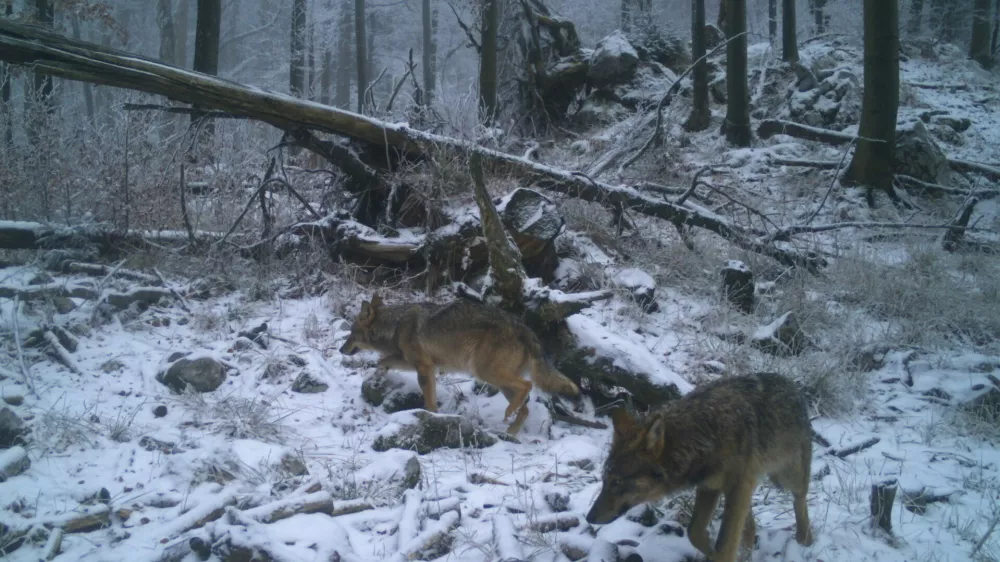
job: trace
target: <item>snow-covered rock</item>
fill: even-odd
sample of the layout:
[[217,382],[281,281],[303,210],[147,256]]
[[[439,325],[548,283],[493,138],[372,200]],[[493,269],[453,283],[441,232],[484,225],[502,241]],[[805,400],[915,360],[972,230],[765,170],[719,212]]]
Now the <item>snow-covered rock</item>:
[[588,80],[594,84],[628,81],[633,75],[639,62],[639,55],[626,36],[621,30],[617,30],[599,41],[591,56],[588,72]]
[[188,385],[196,391],[202,393],[214,391],[226,381],[226,366],[212,357],[203,355],[195,358],[179,358],[165,371],[161,371],[157,376],[157,380],[177,392],[183,392]]
[[948,185],[950,180],[950,168],[947,158],[928,131],[921,120],[911,120],[897,125],[896,134],[895,161],[895,172],[913,177],[926,182]]

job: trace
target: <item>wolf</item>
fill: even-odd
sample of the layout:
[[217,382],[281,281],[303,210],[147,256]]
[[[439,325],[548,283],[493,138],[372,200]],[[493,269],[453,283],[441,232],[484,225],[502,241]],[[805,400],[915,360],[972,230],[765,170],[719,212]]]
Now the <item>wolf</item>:
[[[757,373],[723,378],[699,386],[684,396],[638,419],[621,407],[612,411],[613,437],[609,455],[603,469],[602,489],[586,517],[590,524],[608,524],[639,503],[655,501],[683,489],[696,488],[693,514],[688,529],[689,539],[694,546],[715,562],[734,562],[741,540],[751,548],[756,529],[750,512],[752,495],[761,476],[766,474],[779,487],[792,493],[796,528],[796,541],[805,547],[813,543],[806,497],[811,476],[812,432],[805,398],[792,380],[774,373]],[[726,496],[720,531],[713,549],[708,536],[708,528],[721,494]]]
[[497,308],[462,300],[447,304],[439,304],[426,302],[386,305],[377,293],[370,301],[363,301],[359,312],[353,322],[350,334],[339,350],[343,355],[352,355],[361,350],[373,350],[380,354],[379,369],[416,370],[426,410],[437,412],[436,379],[439,372],[463,372],[499,388],[509,402],[504,418],[505,423],[516,411],[516,416],[506,431],[513,436],[519,432],[528,415],[527,403],[533,384],[522,377],[526,370],[536,386],[545,392],[577,397],[581,393],[577,385],[548,362],[536,334],[516,317]]

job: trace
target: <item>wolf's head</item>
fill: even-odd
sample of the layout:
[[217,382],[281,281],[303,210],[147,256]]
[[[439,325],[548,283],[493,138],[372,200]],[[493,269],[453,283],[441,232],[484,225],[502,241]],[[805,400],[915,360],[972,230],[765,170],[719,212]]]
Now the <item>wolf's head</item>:
[[340,349],[340,353],[346,355],[352,355],[362,350],[373,349],[372,342],[372,329],[383,303],[380,295],[376,294],[371,301],[363,301],[360,311],[354,320],[350,333],[347,339]]
[[671,475],[671,470],[663,464],[663,421],[655,419],[644,425],[622,408],[617,408],[611,412],[614,434],[610,453],[603,470],[603,485],[600,493],[586,517],[590,524],[603,524],[610,523],[633,507],[645,502],[658,500],[678,487]]

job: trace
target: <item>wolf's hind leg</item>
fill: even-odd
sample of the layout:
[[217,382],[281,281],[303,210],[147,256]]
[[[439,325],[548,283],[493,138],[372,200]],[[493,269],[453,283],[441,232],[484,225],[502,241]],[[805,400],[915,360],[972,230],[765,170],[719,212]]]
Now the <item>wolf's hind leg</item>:
[[517,414],[514,420],[508,427],[508,434],[515,435],[519,432],[529,413],[529,409],[527,403],[529,394],[533,383],[519,378],[516,382],[522,384],[511,384],[501,389],[509,403],[505,413],[505,422],[516,410]]

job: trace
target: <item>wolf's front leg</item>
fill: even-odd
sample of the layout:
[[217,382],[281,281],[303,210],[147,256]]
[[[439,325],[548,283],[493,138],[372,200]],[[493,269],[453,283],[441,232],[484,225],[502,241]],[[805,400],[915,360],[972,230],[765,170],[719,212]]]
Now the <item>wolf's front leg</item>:
[[418,382],[423,394],[425,405],[425,410],[432,412],[437,412],[436,393],[436,368],[433,363],[425,363],[417,365]]
[[716,543],[716,555],[713,559],[714,562],[734,562],[743,538],[744,525],[749,514],[755,482],[752,478],[747,478],[738,482],[725,492],[725,501],[722,524]]

